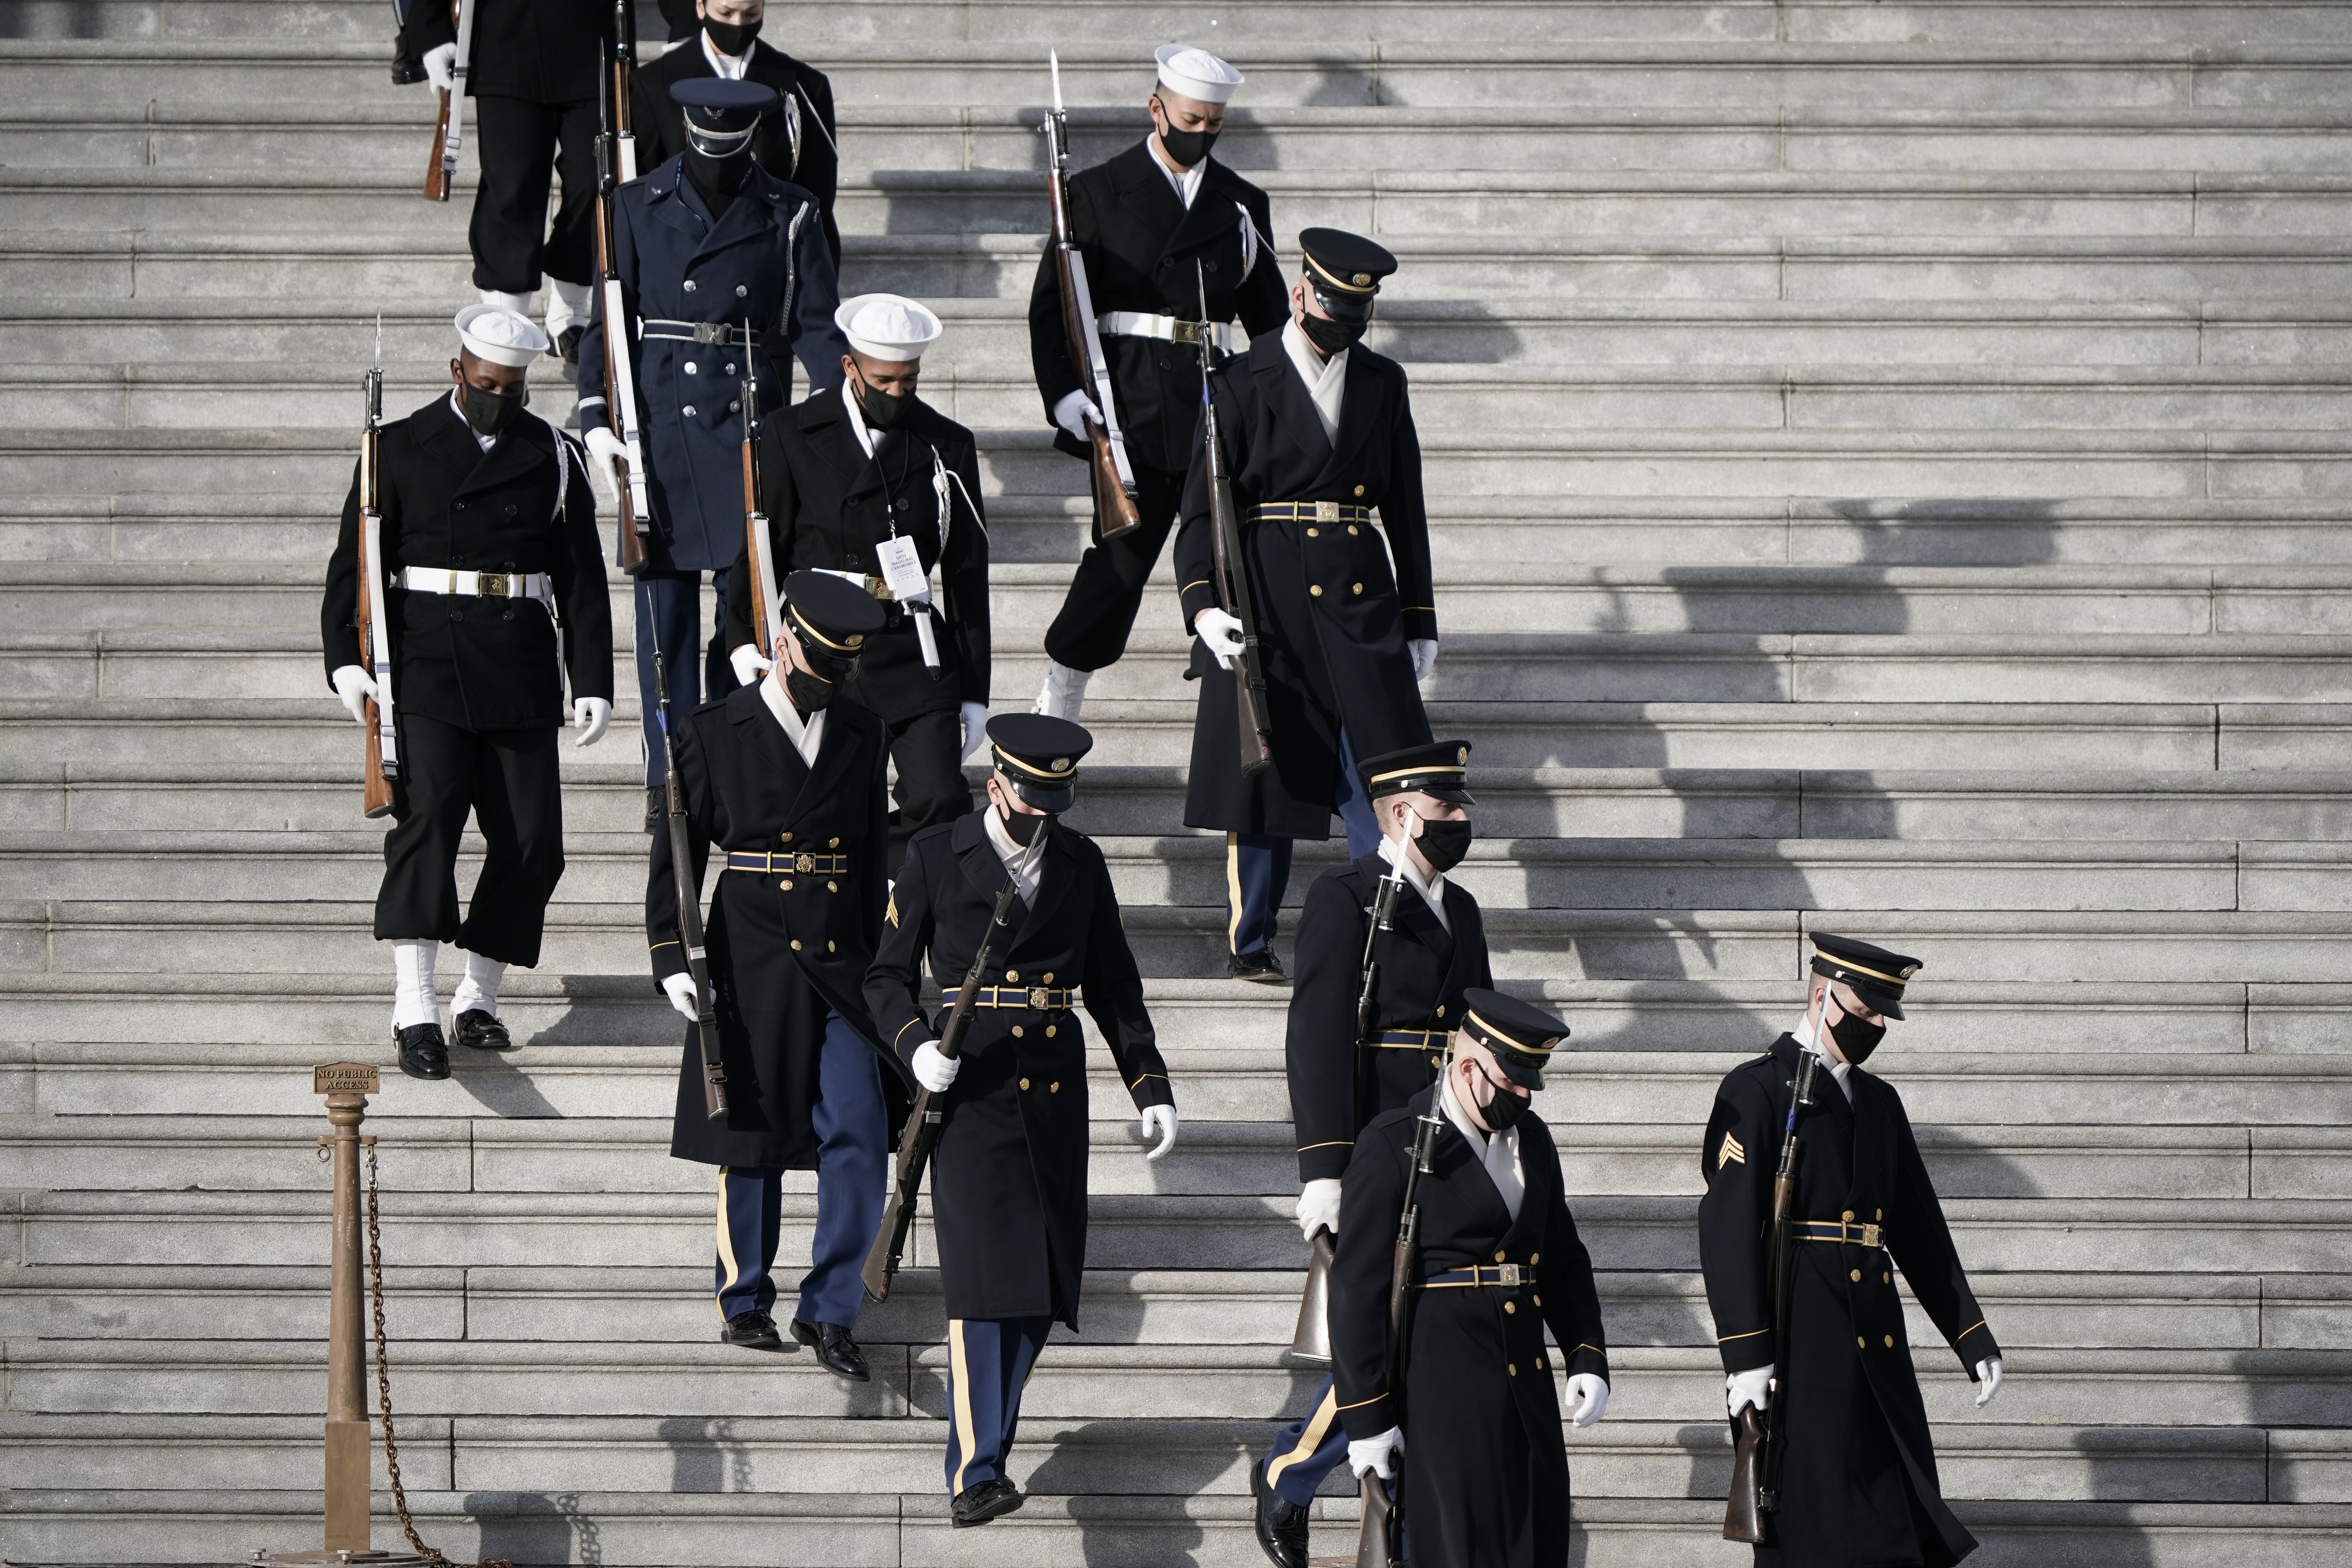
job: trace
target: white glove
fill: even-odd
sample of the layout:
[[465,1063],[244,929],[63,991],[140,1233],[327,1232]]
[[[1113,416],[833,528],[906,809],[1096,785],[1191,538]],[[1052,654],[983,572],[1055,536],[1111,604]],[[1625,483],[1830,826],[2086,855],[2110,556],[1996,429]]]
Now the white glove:
[[1140,1131],[1146,1138],[1158,1137],[1159,1142],[1146,1156],[1148,1161],[1156,1161],[1170,1152],[1176,1141],[1179,1117],[1171,1105],[1154,1105],[1144,1109],[1140,1114]]
[[579,747],[593,746],[605,735],[610,721],[613,705],[609,700],[591,697],[577,699],[574,703],[574,725],[583,731],[574,743]]
[[621,489],[617,464],[625,455],[625,445],[611,428],[598,425],[585,433],[585,445],[610,494],[617,503]]
[[985,725],[988,715],[987,703],[967,701],[961,704],[960,716],[962,728],[962,746],[960,762],[969,762],[985,742]]
[[1101,426],[1106,424],[1100,409],[1083,391],[1074,389],[1058,401],[1053,412],[1053,422],[1083,444],[1092,440],[1087,423]]
[[681,972],[668,976],[661,983],[675,1009],[689,1021],[698,1021],[699,1014],[694,980],[690,973]]
[[1977,1363],[1976,1367],[1979,1386],[1975,1402],[1977,1407],[1981,1408],[1990,1404],[1997,1395],[2001,1386],[2003,1372],[2001,1358],[1994,1357]]
[[1403,1447],[1403,1436],[1401,1428],[1393,1426],[1371,1438],[1349,1441],[1348,1462],[1353,1472],[1360,1477],[1370,1471],[1385,1480],[1393,1479],[1395,1472],[1395,1458]]
[[1203,644],[1215,658],[1221,668],[1231,670],[1244,649],[1245,632],[1242,623],[1234,616],[1218,607],[1211,606],[1200,611],[1194,620],[1195,628]]
[[1433,669],[1438,648],[1437,639],[1409,639],[1407,646],[1412,661],[1414,678],[1417,682],[1426,679]]
[[1328,1229],[1336,1237],[1338,1232],[1341,1201],[1342,1183],[1339,1178],[1319,1178],[1306,1183],[1297,1202],[1295,1215],[1305,1237],[1311,1242],[1318,1230]]
[[762,676],[773,667],[772,660],[761,656],[755,643],[745,643],[730,650],[728,657],[736,675],[739,685],[745,687],[756,686]]
[[333,671],[331,680],[339,697],[355,722],[364,725],[368,722],[364,706],[365,700],[377,695],[377,687],[363,667],[354,664],[340,667]]
[[961,1059],[947,1058],[938,1050],[935,1042],[926,1041],[916,1048],[912,1060],[912,1069],[919,1082],[932,1093],[944,1093],[950,1088],[960,1070]]
[[440,91],[452,90],[455,81],[454,69],[457,53],[456,43],[439,45],[425,54],[421,62],[430,84]]
[[1589,1427],[1603,1417],[1609,1401],[1610,1386],[1606,1378],[1589,1373],[1571,1375],[1567,1382],[1567,1392],[1571,1399],[1577,1402],[1569,1414],[1570,1423],[1578,1428]]
[[1727,1381],[1728,1415],[1735,1419],[1743,1408],[1752,1405],[1760,1413],[1769,1405],[1774,1365],[1767,1365],[1727,1376]]

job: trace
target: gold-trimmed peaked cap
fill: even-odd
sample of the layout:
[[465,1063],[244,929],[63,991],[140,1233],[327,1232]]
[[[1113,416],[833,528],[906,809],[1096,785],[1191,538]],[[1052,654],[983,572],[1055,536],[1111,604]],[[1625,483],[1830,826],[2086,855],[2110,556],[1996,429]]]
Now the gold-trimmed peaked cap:
[[1570,1035],[1570,1027],[1550,1012],[1494,990],[1475,987],[1464,991],[1462,1030],[1474,1041],[1488,1049],[1511,1079],[1532,1090],[1542,1089],[1541,1074],[1555,1048]]
[[1033,713],[1010,713],[990,718],[985,728],[996,773],[1024,802],[1044,812],[1057,813],[1067,809],[1074,798],[1077,763],[1091,748],[1092,737],[1083,726],[1057,717]]
[[1398,260],[1387,248],[1368,238],[1333,228],[1314,227],[1302,230],[1298,237],[1304,254],[1306,277],[1321,308],[1334,320],[1354,323],[1369,321],[1381,280],[1398,269]]
[[1913,976],[1924,967],[1922,962],[1860,941],[1825,933],[1815,933],[1811,938],[1816,949],[1811,966],[1811,972],[1848,984],[1874,1011],[1897,1021],[1905,1017],[1902,1003],[1905,990]]
[[1467,805],[1475,802],[1466,786],[1466,773],[1471,748],[1467,741],[1447,740],[1397,750],[1370,758],[1358,765],[1369,800],[1403,793],[1425,793],[1436,798]]
[[861,655],[868,639],[882,629],[887,615],[880,603],[861,587],[832,574],[804,569],[792,573],[782,584],[783,619],[815,665],[846,667]]

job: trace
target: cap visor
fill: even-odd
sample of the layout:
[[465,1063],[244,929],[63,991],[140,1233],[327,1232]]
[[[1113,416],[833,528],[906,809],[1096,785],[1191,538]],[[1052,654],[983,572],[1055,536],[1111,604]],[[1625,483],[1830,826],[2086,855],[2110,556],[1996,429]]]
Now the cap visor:
[[1057,813],[1066,810],[1074,801],[1075,792],[1074,785],[1051,786],[1011,779],[1001,768],[997,773],[998,777],[1010,783],[1016,795],[1025,803],[1041,811]]
[[1505,1060],[1497,1055],[1496,1062],[1512,1081],[1535,1091],[1540,1091],[1543,1086],[1542,1068],[1532,1066],[1524,1066]]
[[1906,1016],[1901,995],[1864,984],[1849,982],[1857,997],[1881,1016],[1901,1021]]
[[1326,314],[1334,320],[1352,324],[1366,323],[1370,318],[1373,295],[1353,296],[1316,289],[1315,297]]
[[1466,805],[1475,805],[1475,796],[1465,788],[1459,785],[1431,785],[1423,787],[1422,792],[1433,799]]

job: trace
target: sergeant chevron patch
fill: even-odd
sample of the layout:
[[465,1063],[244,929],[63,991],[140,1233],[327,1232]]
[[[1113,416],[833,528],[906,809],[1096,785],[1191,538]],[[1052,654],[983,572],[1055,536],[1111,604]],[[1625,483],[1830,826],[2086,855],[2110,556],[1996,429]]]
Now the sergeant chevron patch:
[[898,912],[896,908],[895,900],[895,890],[889,896],[886,908],[886,917],[889,924],[895,927],[900,923]]
[[1744,1147],[1732,1132],[1726,1131],[1718,1152],[1718,1170],[1734,1162],[1745,1163]]

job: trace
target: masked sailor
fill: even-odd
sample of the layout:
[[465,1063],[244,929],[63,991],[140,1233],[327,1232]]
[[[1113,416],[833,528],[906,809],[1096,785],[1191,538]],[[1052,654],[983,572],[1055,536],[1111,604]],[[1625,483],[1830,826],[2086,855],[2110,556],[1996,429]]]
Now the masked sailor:
[[[1023,1503],[1008,1471],[1023,1387],[1055,1319],[1076,1331],[1086,1251],[1089,1131],[1087,1048],[1077,1005],[1092,1016],[1159,1158],[1172,1147],[1179,1121],[1105,858],[1093,842],[1055,820],[1072,803],[1077,764],[1092,743],[1085,729],[1048,716],[1018,714],[989,721],[993,766],[981,810],[916,836],[893,890],[887,928],[866,987],[876,1026],[922,1084],[944,1100],[944,1120],[933,1156],[931,1193],[949,1333],[950,1426],[945,1468],[956,1526],[980,1525]],[[994,953],[960,1053],[950,1059],[934,1043],[978,952],[1008,877],[1016,889],[1008,944]],[[925,955],[935,982],[949,992],[936,1012],[923,1005]]]
[[[1701,1149],[1700,1257],[1727,1379],[1729,1415],[1786,1400],[1779,1418],[1787,1436],[1777,1508],[1762,1514],[1767,1537],[1755,1556],[1766,1567],[1864,1563],[1951,1564],[1977,1545],[1943,1501],[1895,1270],[1978,1386],[1977,1405],[1988,1405],[2001,1386],[2001,1353],[1971,1290],[1898,1093],[1861,1068],[1904,1011],[1904,994],[1920,962],[1850,938],[1817,933],[1807,1009],[1795,1030],[1723,1079]],[[1798,1222],[1788,1346],[1775,1344],[1767,1247],[1780,1151],[1802,1063],[1813,1058],[1811,1100],[1795,1117],[1800,1146],[1793,1216]]]
[[[1609,1400],[1609,1361],[1592,1269],[1565,1199],[1559,1155],[1544,1121],[1528,1111],[1550,1053],[1568,1030],[1548,1013],[1488,989],[1471,988],[1438,1086],[1370,1122],[1359,1140],[1346,1175],[1328,1304],[1333,1370],[1351,1468],[1391,1483],[1414,1568],[1565,1568],[1569,1559],[1570,1480],[1555,1374],[1565,1373],[1570,1422],[1581,1428],[1601,1419]],[[1416,1140],[1428,1119],[1429,1172],[1410,1184],[1419,1217],[1414,1277],[1408,1281],[1402,1387],[1389,1383],[1387,1343],[1391,1266]]]
[[[733,685],[719,628],[714,626],[706,666],[699,648],[701,576],[707,571],[723,605],[726,570],[743,545],[747,503],[742,477],[743,380],[756,377],[760,409],[775,411],[789,393],[786,349],[797,353],[817,388],[837,385],[845,344],[834,321],[835,279],[813,196],[754,165],[750,149],[758,123],[778,102],[773,89],[754,82],[702,78],[672,86],[689,132],[687,151],[615,193],[614,252],[631,331],[652,529],[635,593],[636,668],[645,713],[646,830],[653,831],[660,811],[660,746],[654,716],[653,652],[661,651],[675,707],[690,711],[703,689],[722,693]],[[580,421],[589,448],[612,488],[624,443],[610,426],[600,295],[580,356]]]
[[[392,692],[384,695],[355,658],[360,568],[358,480],[347,499],[320,611],[328,678],[353,717],[364,724],[369,697],[393,702],[400,772],[374,920],[376,940],[393,942],[396,981],[393,1026],[401,1069],[412,1077],[444,1079],[450,1074],[435,985],[436,944],[447,941],[467,951],[467,971],[450,1003],[458,1044],[499,1050],[512,1043],[498,1016],[499,982],[508,964],[537,965],[548,903],[565,867],[557,746],[568,688],[580,746],[595,743],[609,723],[613,689],[611,617],[585,460],[572,442],[525,409],[527,368],[547,340],[524,316],[479,304],[459,311],[451,391],[383,429],[377,477],[383,582],[370,590],[392,634]],[[455,868],[469,812],[487,843],[467,917],[459,919]]]
[[1080,457],[1090,451],[1088,427],[1115,416],[1136,486],[1139,526],[1106,540],[1101,517],[1045,642],[1049,663],[1036,710],[1076,719],[1089,676],[1120,658],[1182,495],[1199,418],[1202,284],[1209,328],[1228,353],[1281,321],[1286,309],[1265,194],[1210,155],[1243,74],[1217,57],[1186,45],[1157,49],[1158,77],[1147,104],[1154,132],[1124,153],[1069,178],[1069,233],[1083,259],[1116,406],[1106,412],[1073,372],[1055,255],[1048,247],[1029,304],[1034,374],[1060,449]]
[[1295,317],[1219,370],[1213,387],[1267,683],[1274,765],[1253,779],[1241,774],[1234,680],[1223,675],[1244,647],[1242,624],[1218,605],[1206,463],[1196,448],[1174,552],[1185,625],[1197,634],[1191,673],[1201,679],[1184,822],[1227,832],[1228,974],[1279,984],[1284,974],[1270,946],[1297,838],[1326,839],[1334,812],[1343,819],[1351,858],[1370,855],[1381,838],[1357,780],[1360,759],[1427,743],[1431,737],[1417,683],[1435,660],[1436,628],[1420,456],[1402,368],[1359,342],[1395,258],[1370,239],[1317,227],[1301,233],[1305,268],[1290,296]]
[[[919,301],[878,293],[844,300],[835,318],[849,344],[844,384],[765,419],[761,468],[767,572],[816,569],[852,582],[884,604],[885,626],[868,641],[846,692],[887,724],[898,805],[892,819],[890,868],[894,872],[915,832],[969,814],[972,800],[961,766],[983,741],[991,668],[987,542],[974,437],[918,395],[922,354],[942,333],[939,317]],[[730,571],[727,635],[738,679],[749,684],[765,666],[753,639],[751,566],[740,551]]]
[[[865,1298],[858,1274],[881,1213],[890,1138],[882,1050],[869,1026],[861,989],[887,900],[884,724],[875,713],[838,694],[883,616],[872,596],[824,573],[797,572],[785,580],[782,656],[762,679],[686,715],[671,711],[698,887],[708,845],[724,853],[705,934],[731,1106],[723,1122],[705,1120],[701,1058],[690,1030],[678,1083],[671,1155],[719,1168],[716,1292],[721,1342],[772,1351],[782,1343],[772,1319],[782,1170],[816,1170],[816,1226],[790,1331],[837,1375],[863,1382],[869,1373],[851,1332]],[[695,1017],[694,986],[682,949],[669,835],[654,837],[646,911],[654,976],[684,1016]]]
[[[1492,984],[1481,912],[1468,890],[1447,879],[1471,840],[1466,742],[1447,741],[1368,759],[1362,782],[1382,836],[1374,853],[1321,875],[1308,890],[1297,930],[1297,977],[1288,1011],[1286,1055],[1301,1191],[1296,1215],[1307,1239],[1340,1230],[1342,1181],[1356,1141],[1365,1124],[1426,1090],[1434,1079],[1447,1037],[1463,1019],[1465,990]],[[1252,1472],[1258,1542],[1279,1568],[1307,1568],[1308,1507],[1321,1483],[1347,1455],[1332,1379],[1327,1377],[1301,1417],[1286,1426]],[[1373,989],[1370,1030],[1359,1040],[1357,1019],[1370,963]],[[1366,944],[1388,880],[1388,929]]]

